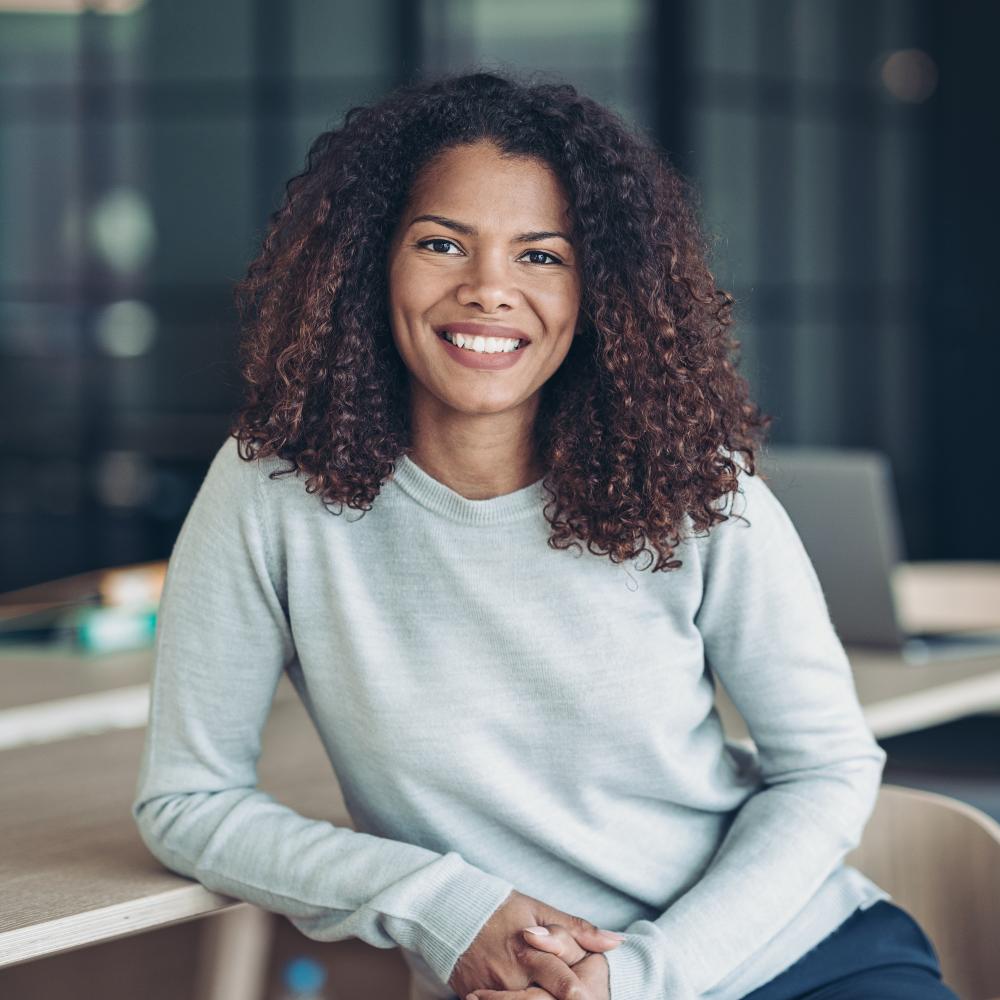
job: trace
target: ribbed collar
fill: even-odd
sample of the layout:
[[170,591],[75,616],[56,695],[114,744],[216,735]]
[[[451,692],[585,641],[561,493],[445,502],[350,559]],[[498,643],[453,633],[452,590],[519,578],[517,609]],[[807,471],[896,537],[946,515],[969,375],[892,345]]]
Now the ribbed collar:
[[434,478],[426,472],[405,453],[397,460],[392,480],[411,497],[427,509],[455,521],[468,524],[496,525],[517,520],[541,511],[547,494],[542,488],[543,479],[510,493],[487,499],[468,499]]

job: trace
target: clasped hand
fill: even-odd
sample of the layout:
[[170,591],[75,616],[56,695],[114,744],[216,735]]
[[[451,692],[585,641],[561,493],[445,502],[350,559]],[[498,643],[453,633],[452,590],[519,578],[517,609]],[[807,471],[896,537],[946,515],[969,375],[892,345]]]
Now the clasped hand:
[[[603,953],[619,946],[620,938],[578,917],[565,913],[514,890],[484,926],[470,946],[457,961],[447,985],[463,1000],[610,1000],[609,968]],[[530,934],[524,929],[539,926],[549,930],[549,935]]]

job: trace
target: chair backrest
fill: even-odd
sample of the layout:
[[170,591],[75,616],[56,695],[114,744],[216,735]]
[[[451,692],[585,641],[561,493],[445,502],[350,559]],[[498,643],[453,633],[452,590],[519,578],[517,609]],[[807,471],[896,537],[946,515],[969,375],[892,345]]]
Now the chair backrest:
[[1000,997],[1000,824],[979,809],[949,796],[885,783],[858,848],[844,859],[890,893],[895,903],[910,913],[923,927],[938,953],[945,982],[965,1000],[989,1000]]

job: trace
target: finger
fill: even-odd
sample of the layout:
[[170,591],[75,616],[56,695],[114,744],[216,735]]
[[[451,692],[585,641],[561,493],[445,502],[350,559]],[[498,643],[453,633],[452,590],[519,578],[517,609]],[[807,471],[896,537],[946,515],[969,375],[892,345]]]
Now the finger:
[[518,952],[517,957],[522,969],[526,969],[531,978],[531,984],[539,986],[559,1000],[566,1000],[579,998],[588,995],[583,983],[575,971],[562,960],[553,955],[530,948]]
[[556,923],[548,925],[525,928],[522,934],[524,941],[537,949],[558,957],[571,967],[591,953],[581,947],[569,932],[568,929]]
[[558,922],[566,926],[568,930],[581,947],[592,952],[606,952],[618,946],[624,939],[624,935],[613,931],[600,929],[593,924],[579,917],[570,916]]

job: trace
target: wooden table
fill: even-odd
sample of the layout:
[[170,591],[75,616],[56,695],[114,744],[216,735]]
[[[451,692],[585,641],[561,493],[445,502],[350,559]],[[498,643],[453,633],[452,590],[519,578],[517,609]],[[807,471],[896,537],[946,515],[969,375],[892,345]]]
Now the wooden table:
[[[145,729],[123,728],[92,735],[18,747],[0,752],[0,870],[5,900],[0,911],[0,968],[226,910],[226,914],[206,923],[207,940],[201,948],[199,1000],[245,1000],[258,994],[268,954],[269,916],[254,906],[215,893],[164,868],[144,847],[130,814]],[[307,816],[353,827],[338,784],[315,731],[289,682],[282,678],[265,731],[259,769],[259,785],[278,800]]]
[[[106,700],[102,705],[104,731],[81,736],[79,719],[61,738],[50,733],[46,742],[23,742],[0,751],[0,866],[3,876],[4,903],[0,911],[0,968],[213,913],[226,912],[226,919],[209,921],[216,946],[210,955],[227,954],[226,962],[209,959],[203,972],[200,998],[244,1000],[255,994],[266,916],[254,906],[214,893],[163,868],[144,847],[129,813],[145,734],[142,719],[109,719]],[[975,713],[1000,710],[1000,655],[916,666],[890,655],[850,649],[860,700],[876,737],[886,737]],[[56,701],[85,713],[89,702],[69,699],[114,699],[122,690],[140,694],[148,680],[152,656],[149,650],[84,660],[68,652],[18,651],[0,649],[0,743],[6,726],[30,732],[34,716]],[[280,801],[307,816],[353,827],[337,782],[318,737],[290,682],[282,677],[265,731],[258,784]],[[728,735],[745,739],[746,728],[722,690],[717,703]],[[987,582],[1000,578],[1000,565]]]

